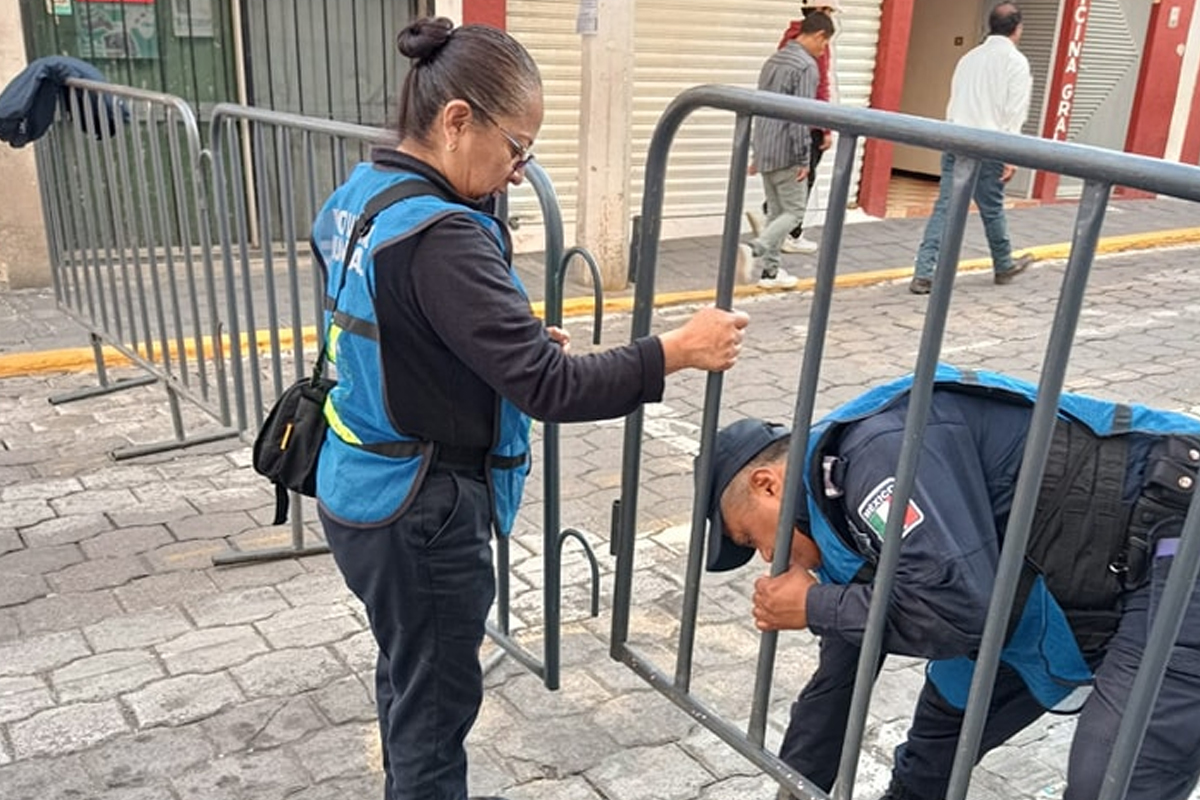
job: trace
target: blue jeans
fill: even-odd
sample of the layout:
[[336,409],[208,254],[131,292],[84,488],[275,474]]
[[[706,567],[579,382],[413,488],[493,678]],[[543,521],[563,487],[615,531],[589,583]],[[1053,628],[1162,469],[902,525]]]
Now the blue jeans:
[[390,524],[368,529],[345,527],[321,512],[322,525],[335,560],[347,584],[363,603],[379,650],[376,673],[376,699],[386,780],[384,800],[464,800],[467,796],[467,761],[464,741],[478,713],[484,695],[479,655],[487,614],[496,592],[490,544],[490,500],[483,476],[433,470],[429,472],[410,509]]
[[[1005,166],[999,161],[982,161],[973,196],[983,223],[995,273],[1003,273],[1012,268],[1012,250],[1004,209],[1004,183],[1000,180]],[[931,280],[935,271],[938,252],[942,239],[953,180],[955,157],[949,153],[943,153],[938,197],[926,226],[915,260],[915,277]]]
[[780,264],[780,248],[785,237],[803,220],[807,203],[808,184],[804,181],[797,181],[796,176],[800,168],[795,166],[761,174],[767,206],[768,224],[759,237],[750,242],[754,255],[761,258],[764,278],[774,276]]

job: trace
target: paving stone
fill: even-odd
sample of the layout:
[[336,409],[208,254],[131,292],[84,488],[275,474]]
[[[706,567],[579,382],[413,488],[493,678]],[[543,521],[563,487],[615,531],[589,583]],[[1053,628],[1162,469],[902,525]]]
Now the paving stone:
[[[46,500],[23,500],[8,502],[0,502],[0,519],[4,520],[6,525],[19,529],[33,525],[56,516],[56,512]],[[0,462],[6,453],[12,452],[0,450]]]
[[712,782],[713,777],[672,744],[649,748],[624,749],[608,757],[600,764],[586,773],[588,780],[606,796],[619,797],[638,797],[647,800],[690,800],[699,796],[703,787]]
[[377,719],[377,708],[370,694],[358,676],[350,675],[314,691],[311,696],[313,703],[334,724],[356,721],[371,721]]
[[60,630],[80,628],[119,613],[120,609],[115,598],[109,590],[90,592],[57,594],[34,600],[15,609],[16,618],[25,635]]
[[215,489],[189,498],[190,502],[203,514],[211,514],[236,510],[246,511],[274,503],[274,493],[267,481],[262,481],[260,486],[225,489]]
[[183,603],[202,597],[216,594],[217,590],[207,574],[192,572],[175,572],[146,576],[114,590],[119,601],[126,611],[134,613],[164,606]]
[[196,515],[181,519],[167,521],[168,527],[179,542],[194,539],[218,539],[234,535],[257,526],[253,519],[243,511],[225,509]]
[[13,551],[24,549],[26,545],[21,537],[15,529],[7,528],[0,528],[0,556]]
[[139,554],[174,541],[166,527],[162,525],[125,527],[99,534],[89,539],[80,542],[80,547],[88,558],[95,559]]
[[83,557],[78,547],[68,544],[59,546],[30,548],[12,552],[0,557],[0,578],[15,575],[43,576],[58,571],[82,561]]
[[20,632],[15,613],[9,609],[0,608],[0,644],[16,640],[20,637]]
[[101,513],[88,513],[53,518],[22,529],[22,536],[29,547],[44,547],[74,543],[87,539],[112,529],[112,523]]
[[81,634],[75,630],[26,638],[0,646],[0,676],[13,676],[28,675],[52,669],[89,654],[88,648]]
[[0,448],[0,466],[16,466],[40,464],[54,457],[57,452],[51,447],[40,446],[36,447],[16,447],[8,449]]
[[163,476],[159,469],[155,467],[128,463],[119,463],[96,471],[86,475],[80,476],[79,480],[88,490],[134,487],[161,481]]
[[[382,796],[384,791],[384,780],[382,772],[375,771],[371,774],[348,778],[337,778],[311,786],[297,793],[289,795],[287,800],[344,800],[348,798],[372,798]],[[586,799],[570,797],[561,800],[584,800]],[[594,793],[588,800],[600,800]],[[519,800],[529,800],[524,795],[520,795]],[[513,795],[513,800],[518,800],[518,795]]]
[[294,559],[289,558],[284,560],[236,565],[214,571],[212,580],[223,590],[228,590],[254,586],[275,585],[303,572],[303,567]]
[[159,608],[134,614],[122,615],[111,615],[107,618],[83,629],[83,634],[96,652],[140,648],[166,641],[192,629],[191,625],[181,612],[173,608]]
[[111,698],[140,687],[164,675],[164,671],[152,654],[140,650],[110,651],[109,652],[80,659],[51,673],[51,681],[60,702],[93,701]]
[[99,789],[83,767],[78,756],[15,761],[0,767],[0,785],[4,791],[4,800],[80,800],[93,798]]
[[135,507],[110,511],[108,515],[117,527],[130,527],[154,525],[170,523],[196,515],[196,510],[186,500],[173,499],[164,501],[148,502],[141,502]]
[[13,677],[0,678],[0,723],[5,723],[26,718],[39,711],[53,706],[55,703],[43,679],[27,676]]
[[75,704],[43,711],[28,719],[10,724],[9,729],[15,757],[19,759],[39,756],[60,755],[81,750],[128,730],[128,726],[116,701],[110,700],[104,702]]
[[223,672],[205,675],[186,675],[160,680],[125,696],[125,701],[133,712],[139,726],[144,728],[160,725],[177,726],[207,717],[223,708],[243,701],[243,695],[231,679]]
[[34,473],[27,464],[19,466],[14,465],[12,466],[0,466],[0,487],[13,485],[31,480],[34,476]]
[[241,624],[261,619],[288,608],[287,604],[274,586],[258,586],[201,598],[186,604],[186,610],[200,627],[210,627]]
[[135,790],[159,779],[178,774],[211,758],[216,754],[214,746],[194,727],[158,728],[116,738],[84,754],[83,763],[107,788]]
[[22,500],[48,500],[61,497],[79,492],[83,489],[81,482],[74,478],[56,480],[27,482],[16,486],[10,486],[0,490],[0,501],[7,502]]
[[363,630],[364,626],[350,608],[342,603],[327,605],[310,605],[284,610],[258,622],[254,625],[274,648],[309,647],[340,641]]
[[289,649],[266,653],[229,671],[249,697],[287,696],[321,687],[346,674],[346,667],[326,649],[303,650]]
[[379,740],[379,727],[372,723],[348,723],[321,731],[297,743],[293,749],[297,757],[316,782],[322,782],[332,778],[356,776],[370,771],[371,764],[366,743]]
[[487,741],[505,762],[527,762],[530,772],[522,778],[529,779],[581,773],[598,767],[622,749],[606,731],[582,715],[536,720],[521,720],[516,725],[512,716],[505,714],[507,726],[498,732],[486,724],[478,725],[471,735],[474,741]]
[[245,662],[253,656],[268,650],[266,643],[253,627],[244,625],[231,627],[205,628],[187,632],[176,638],[158,645],[154,648],[171,674],[218,671]]
[[[314,572],[307,572],[281,583],[276,587],[281,595],[293,606],[318,605],[352,600],[352,595],[340,573],[335,568]],[[317,557],[303,559],[305,568],[313,566],[317,561]]]
[[334,649],[347,664],[352,672],[357,673],[373,671],[378,659],[378,645],[373,635],[369,630],[365,630],[333,645]]
[[239,753],[198,766],[172,779],[172,784],[180,800],[240,800],[247,797],[280,798],[289,797],[309,784],[310,780],[297,760],[283,748],[250,753]]
[[50,505],[59,516],[78,515],[99,512],[105,513],[136,506],[139,502],[135,495],[127,489],[109,489],[89,491],[50,500]]
[[46,578],[59,592],[82,592],[124,585],[148,572],[145,562],[137,556],[129,556],[85,561],[54,573]]
[[186,570],[202,570],[212,566],[214,557],[229,551],[228,545],[222,540],[193,540],[178,542],[172,541],[145,554],[145,558],[154,572],[164,572]]
[[224,754],[265,749],[296,741],[327,725],[316,712],[306,696],[287,698],[271,698],[247,702],[225,710],[201,722],[200,727],[217,748],[218,754]]
[[40,575],[18,575],[0,573],[0,607],[17,606],[48,594],[51,589]]

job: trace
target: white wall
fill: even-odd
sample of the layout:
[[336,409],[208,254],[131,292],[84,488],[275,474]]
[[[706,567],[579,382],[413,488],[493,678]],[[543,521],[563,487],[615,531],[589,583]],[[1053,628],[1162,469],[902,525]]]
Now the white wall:
[[[4,202],[0,204],[0,286],[15,288],[49,285],[51,280],[32,144],[18,150],[0,143],[0,170],[4,183]],[[4,86],[26,66],[26,61],[18,0],[0,0],[0,87]]]

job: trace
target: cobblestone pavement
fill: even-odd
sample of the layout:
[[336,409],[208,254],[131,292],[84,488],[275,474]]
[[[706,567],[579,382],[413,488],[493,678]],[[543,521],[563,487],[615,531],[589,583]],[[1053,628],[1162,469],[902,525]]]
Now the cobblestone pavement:
[[[109,450],[171,437],[171,417],[161,388],[143,387],[69,404],[50,405],[47,398],[90,384],[94,375],[66,374],[0,380],[0,799],[172,800],[370,798],[382,794],[371,694],[374,649],[361,609],[344,588],[328,555],[219,569],[210,565],[214,553],[286,545],[290,531],[270,526],[273,494],[248,466],[248,447],[228,442],[114,463]],[[774,797],[771,780],[608,655],[613,565],[606,546],[611,503],[619,494],[622,424],[608,422],[563,427],[563,523],[586,530],[600,557],[602,610],[599,619],[588,618],[588,569],[571,545],[564,556],[563,688],[551,694],[509,658],[488,672],[486,702],[470,740],[473,791],[523,800],[725,800]],[[1094,271],[1067,383],[1071,389],[1199,413],[1200,249],[1177,249],[1100,259]],[[705,375],[672,375],[664,401],[649,409],[645,427],[631,643],[672,670],[692,501],[690,465],[697,446]],[[993,286],[988,275],[960,275],[943,353],[944,360],[1035,377],[1042,358],[1064,265],[1045,261],[1008,286]],[[821,380],[820,411],[913,367],[926,302],[896,284],[837,291]],[[759,640],[749,622],[749,597],[758,566],[704,579],[692,692],[727,719],[746,719]],[[722,422],[747,414],[787,420],[793,407],[810,298],[801,293],[749,300],[752,323],[743,362],[725,378]],[[1056,716],[1020,734],[978,767],[969,797],[980,799],[1058,797],[1073,722]],[[903,734],[923,674],[920,661],[891,659],[874,693],[856,797],[876,798],[885,784],[891,750]],[[512,611],[519,641],[538,652],[541,641],[541,481],[537,469],[513,544]],[[781,635],[767,746],[778,743],[790,700],[816,664],[815,639],[802,631]],[[607,343],[627,339],[630,319],[613,316],[604,325]],[[212,426],[203,413],[184,408],[188,429]],[[656,327],[679,320],[686,308],[660,311]],[[588,321],[574,320],[575,342],[584,342]]]

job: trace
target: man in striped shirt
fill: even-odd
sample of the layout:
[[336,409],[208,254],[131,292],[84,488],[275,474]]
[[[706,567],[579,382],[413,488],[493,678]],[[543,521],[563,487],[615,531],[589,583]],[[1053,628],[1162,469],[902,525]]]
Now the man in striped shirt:
[[[750,242],[739,247],[738,260],[739,274],[746,283],[757,278],[759,286],[765,288],[790,288],[798,281],[780,266],[780,247],[785,237],[803,218],[807,202],[807,182],[812,142],[809,126],[786,120],[761,117],[755,120],[751,139],[754,152],[752,167],[761,177],[768,206],[769,222],[765,229]],[[760,73],[758,89],[798,97],[816,99],[820,73],[816,59],[824,53],[834,32],[832,20],[824,13],[812,13],[802,21],[798,35],[766,61]]]

